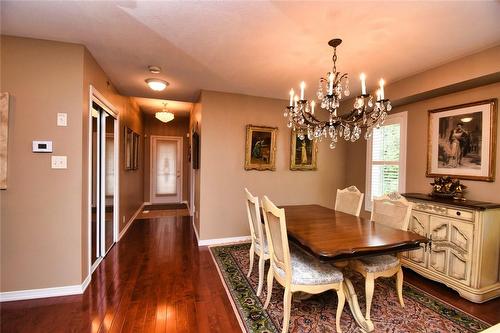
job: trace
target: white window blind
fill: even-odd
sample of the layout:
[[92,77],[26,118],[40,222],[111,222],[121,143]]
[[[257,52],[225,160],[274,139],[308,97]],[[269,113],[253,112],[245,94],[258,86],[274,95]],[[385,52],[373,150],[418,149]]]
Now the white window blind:
[[371,202],[373,198],[378,197],[391,192],[404,192],[405,184],[406,141],[406,122],[407,114],[404,112],[389,116],[382,127],[373,130],[372,136],[367,143],[367,167],[365,206],[366,210],[371,210]]

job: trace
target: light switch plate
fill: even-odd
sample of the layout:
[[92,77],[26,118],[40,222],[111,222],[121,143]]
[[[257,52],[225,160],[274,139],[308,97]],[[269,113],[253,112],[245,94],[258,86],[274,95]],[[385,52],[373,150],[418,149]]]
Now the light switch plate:
[[67,113],[57,113],[57,126],[63,126],[63,127],[67,126]]
[[32,142],[32,152],[37,153],[48,153],[52,152],[52,141],[36,141],[36,140]]
[[52,169],[67,169],[67,156],[52,156],[51,159],[51,163]]

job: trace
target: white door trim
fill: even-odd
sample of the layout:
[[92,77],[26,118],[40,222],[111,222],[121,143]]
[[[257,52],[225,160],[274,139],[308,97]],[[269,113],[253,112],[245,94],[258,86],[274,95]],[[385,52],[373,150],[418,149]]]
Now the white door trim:
[[178,168],[178,172],[180,179],[180,185],[178,189],[177,202],[182,202],[183,198],[183,161],[182,157],[183,151],[183,137],[174,136],[170,136],[150,135],[150,177],[149,181],[150,189],[150,203],[162,203],[159,201],[155,200],[155,196],[154,191],[155,187],[154,174],[154,170],[155,150],[156,146],[154,142],[159,139],[178,141],[177,142],[178,145],[177,158],[179,162]]

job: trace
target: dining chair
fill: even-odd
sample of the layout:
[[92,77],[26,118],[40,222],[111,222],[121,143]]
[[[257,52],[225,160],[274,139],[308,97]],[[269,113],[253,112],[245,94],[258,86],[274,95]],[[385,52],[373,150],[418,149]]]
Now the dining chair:
[[259,279],[257,292],[257,296],[260,296],[263,287],[264,279],[264,269],[265,261],[270,259],[269,254],[268,247],[261,220],[260,206],[258,197],[254,196],[245,187],[247,212],[251,235],[251,241],[252,241],[249,253],[250,259],[250,263],[247,276],[250,278],[254,263],[254,255],[257,254],[259,258]]
[[[402,293],[403,281],[403,273],[399,255],[384,255],[365,257],[350,262],[350,267],[364,276],[365,280],[366,306],[366,320],[370,320],[370,311],[374,290],[374,281],[379,277],[390,277],[396,274],[396,285],[399,302],[403,308],[404,304]],[[412,208],[410,203],[402,196],[398,193],[394,192],[378,198],[374,198],[372,207],[371,220],[377,223],[383,224],[390,227],[407,231],[408,227]]]
[[338,299],[336,315],[336,331],[341,333],[340,320],[345,301],[345,296],[343,286],[343,276],[342,272],[330,264],[321,262],[315,258],[307,254],[299,248],[294,246],[289,246],[284,209],[280,209],[273,204],[265,195],[262,200],[266,233],[269,244],[270,260],[271,265],[267,277],[267,295],[264,307],[266,310],[269,305],[271,299],[273,282],[275,278],[284,288],[284,302],[283,300],[284,315],[282,327],[282,333],[288,332],[291,308],[292,295],[296,292],[303,292],[311,294],[317,294],[329,290],[336,290]]
[[337,192],[335,204],[335,210],[338,211],[357,216],[359,216],[363,202],[364,194],[359,191],[357,187],[353,185],[341,190],[337,189]]

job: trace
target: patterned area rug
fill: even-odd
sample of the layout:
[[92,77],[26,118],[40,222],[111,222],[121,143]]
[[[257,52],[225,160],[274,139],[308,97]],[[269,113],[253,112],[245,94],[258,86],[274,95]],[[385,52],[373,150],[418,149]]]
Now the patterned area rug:
[[[376,282],[371,312],[371,317],[375,327],[375,332],[427,332],[431,333],[446,332],[461,333],[482,331],[490,326],[486,323],[452,306],[405,282],[404,287],[404,294],[405,308],[401,307],[398,301],[395,286],[395,280],[391,278],[378,278]],[[280,332],[283,315],[283,288],[274,280],[271,302],[267,311],[263,309],[267,291],[265,279],[263,291],[260,297],[255,296],[258,283],[258,260],[256,255],[255,265],[250,278],[246,278],[249,262],[249,257],[248,253],[250,244],[237,244],[210,248],[226,287],[230,294],[241,322],[247,332]],[[329,291],[305,300],[293,300],[290,325],[290,332],[335,332],[335,314],[337,303],[337,297],[334,292]],[[341,326],[344,333],[360,332],[346,301],[341,320]],[[354,284],[360,305],[363,313],[365,308],[364,295],[364,281],[361,275],[354,273],[346,273]],[[267,275],[268,264],[266,263],[265,271]]]

